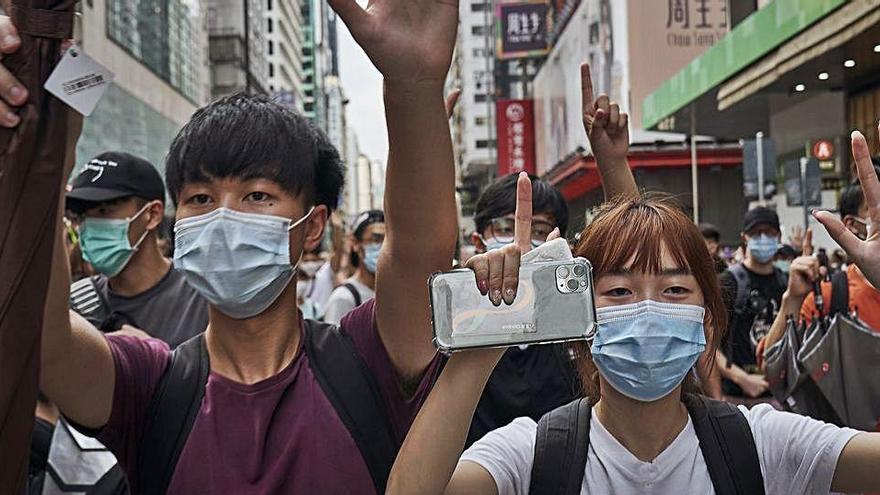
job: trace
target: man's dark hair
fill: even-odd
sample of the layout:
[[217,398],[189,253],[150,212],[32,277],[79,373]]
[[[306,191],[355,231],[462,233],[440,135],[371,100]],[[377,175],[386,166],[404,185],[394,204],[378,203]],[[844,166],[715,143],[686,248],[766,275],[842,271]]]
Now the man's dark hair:
[[861,186],[857,183],[855,184],[850,184],[842,190],[839,200],[838,207],[841,218],[845,217],[846,215],[859,216],[858,212],[864,201],[864,197]]
[[[485,189],[477,201],[474,219],[476,226],[477,232],[482,233],[489,225],[492,220],[515,212],[518,174],[511,174],[498,180]],[[549,183],[536,177],[529,175],[532,182],[533,200],[533,214],[546,213],[552,214],[561,235],[565,237],[569,219],[568,207],[562,194]]]
[[720,233],[717,227],[712,224],[706,223],[699,224],[699,228],[704,239],[712,240],[716,242],[720,242]]
[[264,178],[277,182],[286,190],[295,195],[303,194],[306,204],[326,205],[331,211],[337,206],[344,179],[344,166],[337,151],[323,132],[305,117],[263,96],[236,94],[218,100],[198,110],[181,130],[172,143],[166,161],[166,185],[176,206],[184,183],[214,179],[233,178],[244,180]]

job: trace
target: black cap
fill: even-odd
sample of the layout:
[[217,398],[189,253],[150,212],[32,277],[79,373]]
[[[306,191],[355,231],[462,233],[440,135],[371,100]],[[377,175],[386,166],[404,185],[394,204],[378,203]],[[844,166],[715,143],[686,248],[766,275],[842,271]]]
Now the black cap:
[[124,152],[105,152],[90,160],[71,184],[71,189],[66,196],[68,210],[81,211],[87,208],[89,203],[99,203],[134,196],[148,201],[159,200],[165,202],[165,189],[163,181],[157,169],[149,161]]
[[781,230],[780,227],[779,217],[775,211],[762,206],[758,206],[750,210],[745,214],[743,232],[748,232],[757,226],[764,224],[772,226],[777,230]]
[[783,244],[777,252],[777,256],[778,255],[786,257],[791,258],[797,257],[798,252],[795,248],[788,244]]
[[384,212],[380,210],[368,210],[358,215],[353,223],[353,233],[355,238],[359,239],[365,229],[370,225],[376,223],[385,223]]
[[710,239],[716,241],[716,242],[720,240],[720,232],[716,226],[712,224],[708,223],[700,223],[699,228],[704,239]]

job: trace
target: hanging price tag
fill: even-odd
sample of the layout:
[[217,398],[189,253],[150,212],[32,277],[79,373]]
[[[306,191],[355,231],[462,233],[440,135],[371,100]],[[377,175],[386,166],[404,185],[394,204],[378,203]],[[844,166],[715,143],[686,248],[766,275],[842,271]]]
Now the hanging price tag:
[[44,85],[46,90],[85,116],[90,115],[114,78],[114,74],[105,67],[84,53],[78,47],[74,46],[68,49]]

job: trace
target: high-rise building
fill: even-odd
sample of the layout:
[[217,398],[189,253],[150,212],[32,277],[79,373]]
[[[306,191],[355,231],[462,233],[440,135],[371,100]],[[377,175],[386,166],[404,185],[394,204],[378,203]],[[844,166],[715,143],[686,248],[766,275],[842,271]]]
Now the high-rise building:
[[460,25],[455,56],[447,85],[450,88],[460,88],[462,92],[453,120],[453,139],[456,146],[457,161],[460,165],[460,189],[463,193],[462,204],[465,216],[469,214],[478,193],[492,180],[496,162],[494,122],[495,89],[494,72],[495,68],[493,28],[494,18],[491,1],[472,0],[461,2]]
[[345,111],[348,102],[341,84],[339,77],[334,75],[325,76],[325,90],[327,105],[327,123],[326,132],[331,142],[339,152],[341,157],[346,157],[347,137],[347,127]]
[[76,149],[81,162],[104,151],[113,150],[125,151],[144,157],[163,170],[164,158],[173,137],[196,109],[209,101],[210,83],[207,61],[208,43],[205,12],[198,0],[93,0],[82,4],[82,50],[115,73],[115,78],[92,115],[84,121],[83,132]]
[[266,0],[207,0],[212,90],[212,97],[218,97],[241,91],[258,94],[267,94],[270,75],[270,67],[267,55],[267,36],[275,32],[275,20],[265,15]]
[[298,2],[289,0],[266,0],[265,14],[267,26],[266,50],[269,66],[268,91],[280,101],[291,106],[300,112],[303,112],[305,103],[303,43],[305,20]]
[[330,75],[339,75],[333,72],[336,45],[335,34],[336,28],[335,15],[324,0],[301,0],[302,16],[305,22],[303,47],[304,89],[305,96],[304,113],[326,132],[327,128],[327,97],[325,87],[325,78]]

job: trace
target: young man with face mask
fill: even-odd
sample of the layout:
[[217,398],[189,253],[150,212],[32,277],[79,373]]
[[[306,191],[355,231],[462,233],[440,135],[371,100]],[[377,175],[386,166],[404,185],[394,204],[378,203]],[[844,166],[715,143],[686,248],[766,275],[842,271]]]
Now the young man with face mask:
[[124,325],[130,325],[166,342],[172,349],[204,330],[208,321],[207,303],[181,274],[172,269],[172,262],[163,256],[159,248],[158,230],[162,224],[165,208],[165,188],[160,175],[153,165],[143,159],[124,152],[105,152],[90,160],[74,181],[66,197],[66,209],[79,217],[79,242],[83,259],[99,274],[71,285],[71,307],[102,331],[117,331]]
[[[351,0],[329,2],[384,77],[384,96],[390,147],[385,190],[386,236],[376,266],[376,297],[348,315],[338,327],[301,319],[296,308],[296,267],[304,251],[313,251],[322,239],[329,211],[337,203],[344,175],[339,156],[325,135],[304,117],[266,98],[233,94],[196,112],[171,144],[166,167],[168,190],[177,205],[174,265],[210,304],[208,330],[172,352],[161,340],[103,335],[85,320],[67,312],[67,267],[62,243],[57,243],[42,339],[41,388],[64,415],[106,443],[126,469],[134,493],[382,493],[393,458],[432,383],[439,361],[432,343],[427,284],[429,274],[450,268],[457,233],[454,158],[442,92],[457,34],[458,4],[428,0],[375,0],[367,11]],[[339,382],[340,372],[353,368],[350,384]]]
[[728,334],[722,347],[725,351],[718,353],[716,364],[723,379],[722,384],[724,394],[732,400],[747,403],[766,400],[769,396],[768,385],[758,367],[754,352],[753,335],[763,336],[770,328],[779,310],[783,293],[787,284],[787,275],[774,265],[774,259],[781,245],[781,232],[778,214],[768,208],[759,206],[747,212],[745,216],[742,239],[747,248],[744,262],[733,266],[721,276],[721,285],[724,290],[728,313]]
[[363,303],[374,297],[377,266],[379,256],[386,234],[385,216],[381,210],[370,210],[359,214],[354,223],[352,265],[356,267],[355,274],[334,290],[327,302],[323,320],[328,323],[338,324],[346,314]]

